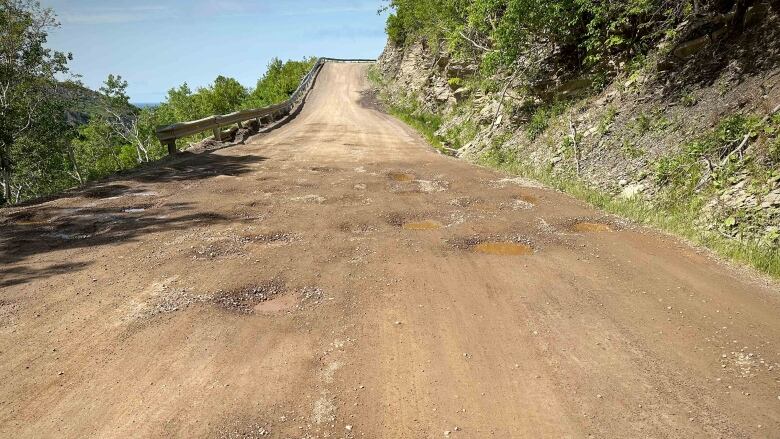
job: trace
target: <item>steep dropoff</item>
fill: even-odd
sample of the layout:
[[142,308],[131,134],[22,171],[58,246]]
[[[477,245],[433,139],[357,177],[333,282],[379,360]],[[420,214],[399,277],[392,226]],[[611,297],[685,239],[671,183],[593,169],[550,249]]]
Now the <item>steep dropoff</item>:
[[[593,76],[552,78],[542,84],[523,82],[523,72],[508,70],[489,76],[480,73],[479,60],[469,60],[447,53],[446,46],[420,37],[399,47],[390,40],[380,59],[377,76],[385,103],[397,113],[436,121],[434,140],[441,142],[445,152],[533,176],[563,188],[586,185],[589,192],[603,193],[616,203],[629,200],[656,216],[694,225],[669,227],[688,230],[683,233],[702,242],[717,241],[726,247],[751,249],[774,261],[763,265],[777,264],[780,239],[780,18],[776,9],[760,3],[748,11],[745,32],[737,36],[726,33],[717,17],[683,25],[648,55],[642,67],[600,86]],[[525,67],[545,72],[544,62]]]

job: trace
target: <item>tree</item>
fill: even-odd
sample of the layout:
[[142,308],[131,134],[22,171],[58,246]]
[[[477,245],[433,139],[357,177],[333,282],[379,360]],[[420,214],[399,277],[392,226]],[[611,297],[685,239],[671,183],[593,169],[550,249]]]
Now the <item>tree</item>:
[[127,112],[131,107],[129,103],[129,97],[126,91],[128,84],[121,76],[109,74],[103,86],[99,88],[103,102],[103,110],[106,114],[104,119],[98,118],[97,122],[107,124],[112,135],[119,138],[125,143],[135,147],[138,164],[150,161],[148,144],[142,133],[142,129],[139,125],[139,118],[137,114]]
[[246,89],[236,80],[232,78],[222,76],[218,76],[211,87],[202,91],[207,97],[213,114],[225,114],[234,111],[238,108],[248,95]]
[[316,58],[312,57],[299,61],[288,60],[284,62],[277,58],[272,59],[269,63],[265,74],[258,81],[256,87],[243,102],[243,108],[258,108],[279,103],[289,98],[299,85],[301,80],[312,67],[316,61]]
[[49,49],[45,47],[49,30],[58,26],[55,15],[51,9],[41,7],[37,1],[29,0],[0,0],[0,178],[0,184],[3,188],[0,204],[10,201],[12,197],[11,177],[14,161],[12,154],[14,143],[42,116],[41,109],[56,80],[56,76],[68,71],[67,62],[72,59],[71,55]]

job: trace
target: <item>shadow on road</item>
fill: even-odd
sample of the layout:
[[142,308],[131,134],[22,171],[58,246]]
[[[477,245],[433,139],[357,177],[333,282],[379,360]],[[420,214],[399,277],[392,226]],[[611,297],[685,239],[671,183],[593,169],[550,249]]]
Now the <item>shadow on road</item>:
[[[31,257],[60,250],[87,248],[106,245],[118,245],[136,240],[140,236],[172,230],[186,230],[196,226],[210,225],[236,219],[212,212],[204,212],[190,203],[170,202],[154,207],[153,193],[146,197],[128,197],[126,203],[121,197],[142,193],[149,190],[134,183],[163,183],[205,179],[221,175],[240,175],[253,170],[252,164],[264,161],[264,156],[226,156],[207,153],[195,154],[183,153],[181,157],[146,168],[119,175],[61,195],[59,197],[87,199],[66,206],[46,204],[39,200],[22,208],[4,209],[0,212],[0,288],[84,268],[91,264],[60,261],[43,268],[35,268],[34,264],[20,265]],[[111,198],[109,205],[99,205],[97,200]]]
[[265,161],[266,157],[253,155],[227,156],[215,154],[209,151],[197,154],[182,152],[173,161],[163,162],[151,168],[118,176],[117,179],[130,180],[147,183],[155,183],[206,179],[221,175],[238,176],[252,171],[253,167],[251,165]]
[[66,273],[83,269],[92,264],[85,262],[67,263],[55,264],[40,268],[32,268],[23,266],[19,266],[8,268],[0,268],[0,288],[8,287],[13,285],[22,284],[36,279],[47,278],[56,275]]

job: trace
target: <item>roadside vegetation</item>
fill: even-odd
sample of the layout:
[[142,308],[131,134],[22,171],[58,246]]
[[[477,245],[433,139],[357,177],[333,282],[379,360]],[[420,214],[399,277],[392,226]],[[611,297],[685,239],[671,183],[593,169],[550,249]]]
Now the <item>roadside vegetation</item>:
[[[194,90],[186,83],[169,90],[164,102],[155,107],[140,109],[133,106],[127,93],[128,84],[120,75],[109,75],[104,84],[96,93],[85,89],[67,67],[72,55],[47,49],[46,43],[49,32],[58,26],[54,10],[42,7],[34,0],[0,0],[0,91],[0,186],[0,205],[16,203],[54,193],[162,158],[167,152],[154,135],[156,127],[249,108],[257,108],[281,102],[288,98],[314,63],[315,58],[293,61],[272,60],[254,88],[246,88],[233,78],[218,76],[212,84]],[[199,140],[202,136],[179,140],[182,144]]]
[[[703,172],[699,167],[704,166],[695,154],[686,151],[669,159],[676,162],[677,171],[687,168],[689,174],[677,174],[675,181],[668,180],[657,200],[647,200],[639,197],[623,198],[591,186],[570,175],[555,173],[552,169],[535,167],[522,162],[516,155],[508,154],[503,149],[495,147],[480,156],[480,163],[506,172],[534,179],[573,196],[607,212],[621,216],[640,224],[648,225],[685,238],[697,245],[703,246],[726,258],[742,262],[774,277],[780,278],[780,253],[777,249],[776,242],[780,227],[774,225],[773,232],[764,240],[740,239],[748,227],[755,227],[753,222],[741,222],[735,217],[747,214],[741,207],[732,207],[729,215],[714,228],[703,226],[703,208],[719,185],[731,177],[727,174],[714,177],[705,190],[694,190],[702,181]],[[780,179],[780,169],[757,168],[761,178]],[[656,178],[667,178],[666,165],[661,161]],[[763,208],[759,207],[757,211],[760,215]],[[704,138],[711,137],[715,133],[710,133]]]
[[[755,181],[780,181],[780,168],[750,161],[740,162],[736,156],[722,150],[725,141],[743,140],[746,136],[762,143],[776,158],[780,153],[780,117],[762,121],[754,117],[734,116],[723,121],[716,129],[693,140],[679,153],[665,158],[658,163],[653,177],[663,181],[663,188],[657,199],[652,201],[637,197],[623,198],[589,185],[572,175],[557,173],[553,169],[529,165],[511,151],[500,147],[506,137],[494,139],[494,146],[479,157],[479,163],[509,173],[533,179],[569,194],[607,212],[621,216],[640,224],[651,226],[685,238],[695,244],[709,248],[721,256],[744,263],[772,276],[780,279],[780,254],[777,250],[777,240],[780,235],[780,226],[776,225],[763,241],[739,239],[754,223],[739,220],[747,213],[742,207],[731,207],[725,219],[715,228],[702,227],[702,208],[716,191],[740,174],[749,173]],[[462,141],[448,135],[439,135],[429,121],[440,121],[440,117],[413,105],[395,106],[390,107],[390,113],[419,131],[438,150],[444,145]],[[731,165],[721,173],[709,174],[706,157],[724,157]],[[752,213],[771,214],[769,210],[759,207]],[[754,190],[766,187],[756,183]]]
[[[734,2],[723,1],[630,0],[622,2],[606,2],[595,0],[558,0],[542,2],[522,0],[389,0],[386,6],[391,12],[386,27],[389,40],[398,45],[403,45],[423,38],[430,42],[442,42],[448,53],[460,58],[478,59],[483,73],[491,73],[499,69],[525,63],[536,54],[531,50],[541,44],[559,47],[554,62],[570,71],[588,71],[603,78],[635,67],[635,60],[641,59],[663,38],[674,32],[677,25],[695,14],[710,11],[727,11]],[[527,72],[539,78],[548,75],[548,71]]]
[[[745,80],[746,70],[731,66],[750,65],[757,72],[772,70],[774,27],[780,4],[777,0],[629,0],[621,3],[590,0],[555,0],[541,3],[524,0],[388,0],[385,5],[390,14],[386,26],[391,64],[401,59],[414,64],[423,54],[418,66],[405,65],[399,87],[393,84],[395,77],[373,74],[389,111],[421,132],[437,148],[450,152],[457,150],[486,165],[536,179],[612,213],[670,232],[780,278],[780,112],[749,106],[740,95],[727,112],[712,96],[725,97],[732,86]],[[715,42],[698,58],[672,53],[679,47],[704,36]],[[421,90],[411,90],[408,84],[425,84]],[[696,122],[693,115],[708,118],[706,124]],[[388,73],[399,65],[387,65]]]

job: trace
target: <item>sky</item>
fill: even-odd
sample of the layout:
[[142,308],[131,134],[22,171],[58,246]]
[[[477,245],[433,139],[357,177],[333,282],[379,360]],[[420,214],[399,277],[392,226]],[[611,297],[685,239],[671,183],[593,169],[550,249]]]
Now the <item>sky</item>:
[[385,3],[381,0],[108,0],[42,0],[43,5],[54,9],[62,25],[49,34],[49,46],[57,50],[73,53],[70,72],[81,75],[81,82],[96,90],[110,73],[120,75],[129,82],[128,93],[134,103],[154,103],[163,101],[168,90],[187,81],[192,89],[210,84],[218,75],[233,77],[248,87],[253,87],[272,58],[299,59],[308,56],[322,56],[340,58],[377,58],[385,45],[384,27],[385,17],[376,12]]

